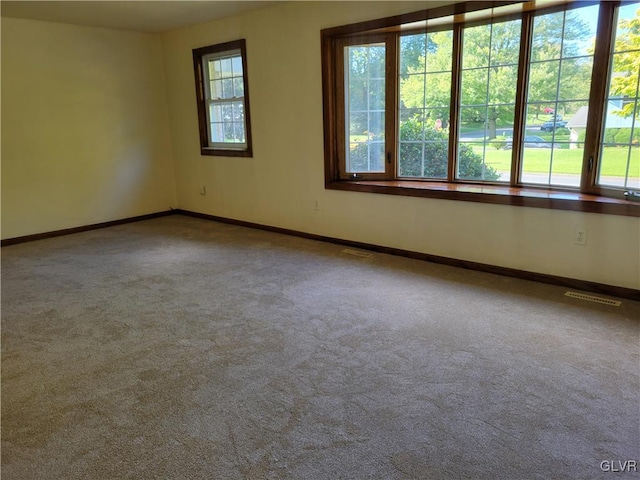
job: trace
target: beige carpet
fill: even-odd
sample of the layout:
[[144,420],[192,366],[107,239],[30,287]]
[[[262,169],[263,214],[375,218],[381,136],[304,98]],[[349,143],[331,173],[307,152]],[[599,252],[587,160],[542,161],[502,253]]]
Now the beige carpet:
[[620,308],[567,298],[563,288],[379,254],[366,258],[347,254],[339,246],[176,215],[158,219],[2,248],[2,479],[554,479],[637,478],[637,474],[603,473],[600,462],[640,459],[640,303],[625,299]]

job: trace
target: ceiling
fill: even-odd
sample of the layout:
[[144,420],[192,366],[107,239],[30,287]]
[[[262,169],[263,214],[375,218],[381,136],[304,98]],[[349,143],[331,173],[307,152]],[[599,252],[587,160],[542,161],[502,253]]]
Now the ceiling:
[[75,24],[152,33],[159,33],[206,22],[279,3],[278,1],[246,1],[242,0],[230,1],[207,0],[195,1],[188,0],[172,1],[143,0],[129,1],[4,1],[0,2],[0,12],[2,16]]

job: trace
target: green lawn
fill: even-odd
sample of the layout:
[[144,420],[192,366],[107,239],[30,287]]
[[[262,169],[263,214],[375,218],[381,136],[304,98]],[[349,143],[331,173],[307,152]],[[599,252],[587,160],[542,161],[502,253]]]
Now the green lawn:
[[[581,174],[583,149],[566,149],[554,149],[553,164],[553,172],[563,174]],[[605,150],[605,154],[600,174],[604,176],[615,176],[624,177],[626,172],[627,164],[628,149],[610,147]],[[524,166],[526,171],[532,173],[548,173],[551,149],[546,148],[526,148]],[[499,171],[510,171],[512,150],[497,150],[488,146],[486,157],[486,163]],[[629,167],[629,178],[640,178],[640,149],[634,148],[631,153],[631,159]],[[367,135],[351,135],[351,141],[364,142],[368,139]],[[548,141],[552,140],[552,133],[540,133],[541,137]],[[569,140],[562,137],[556,135],[556,140]],[[476,149],[477,153],[482,154],[482,149]]]
[[[554,173],[581,174],[583,149],[563,149],[554,151],[553,160],[553,169]],[[628,148],[606,148],[600,175],[607,176],[625,176],[627,165]],[[549,163],[551,155],[551,149],[526,148],[524,162],[525,171],[533,173],[545,173],[549,171]],[[511,150],[497,150],[492,149],[487,150],[486,163],[499,171],[510,171],[511,157]],[[640,149],[634,148],[631,153],[631,159],[629,169],[629,177],[640,178]]]

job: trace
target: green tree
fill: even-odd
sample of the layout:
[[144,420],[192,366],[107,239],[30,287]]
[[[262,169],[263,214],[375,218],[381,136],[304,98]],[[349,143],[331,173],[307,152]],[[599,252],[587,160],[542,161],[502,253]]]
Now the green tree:
[[[401,110],[413,110],[410,116],[421,110],[430,109],[427,114],[427,121],[433,121],[437,118],[445,119],[449,117],[448,110],[450,103],[451,92],[452,44],[452,33],[447,31],[433,33],[403,36],[401,40],[401,53],[400,106]],[[423,52],[416,56],[415,52]]]
[[[640,74],[640,9],[638,9],[634,17],[630,19],[624,19],[619,22],[619,33],[616,38],[615,47],[615,53],[613,57],[613,72],[615,73],[611,81],[610,96],[618,96],[624,98],[635,99],[638,95],[638,77]],[[624,103],[622,108],[615,113],[624,117],[636,116],[640,116],[640,108],[636,102],[631,101]]]
[[490,139],[495,138],[498,120],[505,124],[513,124],[514,111],[521,26],[521,20],[516,20],[464,28],[463,44],[461,114],[462,125],[486,121],[487,134]]
[[[534,103],[528,109],[538,118],[545,108],[554,108],[558,93],[561,100],[566,100],[584,98],[589,86],[592,64],[591,56],[592,52],[584,46],[594,34],[577,11],[570,10],[535,17],[532,44],[532,62],[530,66],[528,100]],[[592,13],[588,10],[598,7],[585,7],[583,14]]]
[[349,123],[349,132],[354,135],[365,135],[371,132],[378,134],[381,127],[376,121],[372,121],[373,116],[377,119],[380,115],[372,116],[369,112],[373,110],[384,110],[385,90],[385,46],[375,45],[350,46],[347,50],[348,58],[348,79]]
[[[463,125],[468,124],[486,123],[488,138],[496,138],[498,124],[512,124],[516,90],[521,24],[520,20],[514,20],[465,28],[463,42],[462,100],[461,120]],[[531,109],[537,116],[546,108],[554,108],[557,97],[559,76],[561,85],[560,91],[562,99],[583,98],[584,86],[589,80],[591,65],[590,58],[581,53],[585,43],[591,35],[590,30],[577,12],[569,11],[543,15],[535,18],[529,91],[529,99],[534,102],[546,102],[532,104]],[[433,108],[431,120],[444,114],[449,105],[451,85],[451,76],[431,73],[438,71],[451,71],[452,33],[444,31],[426,35],[404,36],[401,45],[401,74],[400,89],[401,109],[423,109],[427,112]],[[562,62],[562,72],[560,69],[560,56],[571,59]],[[424,46],[421,51],[417,45],[421,40]],[[424,56],[415,54],[424,50]],[[409,53],[405,59],[405,51]]]

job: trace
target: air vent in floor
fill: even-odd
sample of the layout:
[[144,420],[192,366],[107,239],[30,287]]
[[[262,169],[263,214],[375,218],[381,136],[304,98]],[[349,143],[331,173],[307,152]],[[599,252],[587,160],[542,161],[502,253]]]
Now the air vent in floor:
[[343,249],[342,252],[343,253],[360,257],[367,258],[371,258],[373,255],[373,253],[369,252],[355,250],[349,249]]
[[579,293],[575,292],[567,291],[564,295],[569,297],[589,301],[608,305],[615,306],[620,306],[622,302],[620,301],[594,296],[592,295]]

